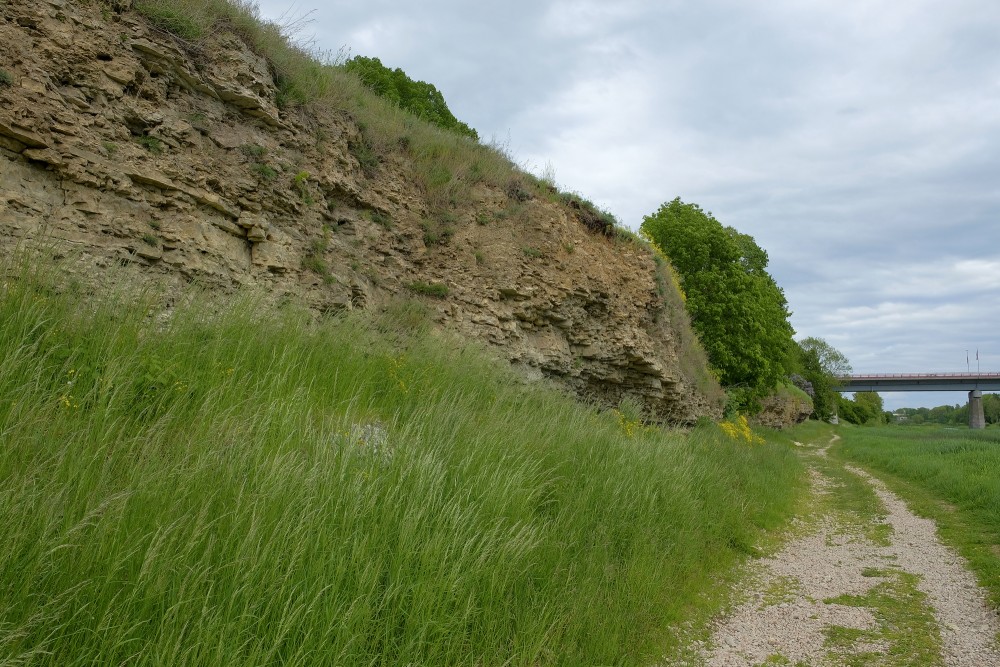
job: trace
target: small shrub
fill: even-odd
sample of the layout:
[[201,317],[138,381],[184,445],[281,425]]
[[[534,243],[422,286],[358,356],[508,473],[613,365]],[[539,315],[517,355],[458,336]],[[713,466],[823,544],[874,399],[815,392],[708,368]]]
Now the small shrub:
[[160,221],[156,220],[150,220],[149,222],[149,226],[153,229],[157,231],[161,230],[162,225],[161,225]]
[[641,405],[632,399],[624,399],[613,412],[619,428],[627,438],[631,438],[642,431],[643,427],[643,410]]
[[197,130],[205,129],[208,125],[208,116],[199,111],[197,111],[191,114],[188,114],[188,122],[192,124],[190,125]]
[[475,216],[475,220],[478,225],[484,226],[488,225],[489,221],[489,215],[485,212],[478,212]]
[[307,204],[313,204],[313,199],[309,191],[308,182],[310,175],[308,172],[303,170],[297,173],[293,178],[293,186],[298,192],[302,200]]
[[244,144],[240,146],[240,151],[247,157],[259,161],[266,155],[267,151],[266,147],[254,144]]
[[453,224],[454,216],[450,214],[442,214],[439,218],[425,219],[421,222],[421,226],[424,231],[423,238],[425,245],[430,246],[447,244],[455,233]]
[[485,262],[485,258],[482,252],[477,251],[473,253],[477,265],[483,265]]
[[526,189],[522,180],[518,178],[513,178],[508,181],[505,190],[507,196],[512,200],[521,203],[528,201],[532,197],[529,191]]
[[302,268],[313,272],[320,276],[325,284],[332,284],[336,282],[336,278],[332,274],[326,261],[319,252],[312,250],[302,258]]
[[601,234],[612,239],[617,236],[617,231],[620,227],[616,217],[608,212],[600,209],[590,201],[575,193],[563,192],[559,194],[559,199],[571,209],[579,221],[585,225],[590,231]]
[[627,243],[631,243],[638,246],[646,246],[647,244],[639,235],[628,228],[615,225],[615,239],[620,242]]
[[278,177],[278,172],[268,165],[261,163],[255,163],[252,168],[252,169],[259,179],[266,182],[274,181]]
[[142,237],[142,241],[148,245],[153,247],[157,247],[159,245],[159,241],[157,237],[150,233],[145,233]]
[[305,88],[297,81],[294,78],[285,76],[279,72],[278,81],[278,89],[275,96],[275,104],[279,109],[284,110],[304,105],[310,101],[311,96]]
[[564,250],[569,254],[571,254],[575,251],[575,247],[573,243],[571,242],[565,242],[563,245]]
[[445,166],[438,164],[433,164],[428,173],[428,185],[432,188],[440,188],[447,184],[452,180],[453,176],[450,170]]
[[0,69],[0,87],[8,87],[13,85],[13,78],[11,74],[4,70]]
[[536,259],[543,257],[543,252],[539,249],[532,247],[526,247],[522,249],[523,254],[527,257]]
[[365,175],[370,177],[376,174],[380,162],[379,158],[368,141],[364,139],[362,141],[349,143],[348,147],[350,152],[357,160],[362,171]]
[[147,135],[143,135],[136,138],[136,142],[145,148],[146,150],[155,155],[159,155],[163,153],[163,142],[157,137]]
[[102,146],[109,156],[113,156],[118,152],[118,147],[116,143],[108,141],[102,142]]
[[444,298],[449,292],[448,286],[442,283],[429,283],[421,281],[415,281],[407,285],[408,289],[416,293],[436,298]]
[[719,423],[719,426],[726,435],[730,439],[747,444],[764,444],[764,438],[753,433],[745,416],[741,414],[731,421],[724,421]]
[[372,211],[370,214],[370,218],[372,222],[388,230],[393,229],[393,222],[391,216],[385,213],[377,211]]

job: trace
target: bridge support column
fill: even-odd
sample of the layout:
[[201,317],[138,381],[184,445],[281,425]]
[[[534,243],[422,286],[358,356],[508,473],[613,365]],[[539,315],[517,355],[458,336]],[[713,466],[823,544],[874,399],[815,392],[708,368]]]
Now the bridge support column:
[[982,390],[973,390],[969,392],[969,425],[970,429],[981,429],[985,428],[985,419],[982,398]]

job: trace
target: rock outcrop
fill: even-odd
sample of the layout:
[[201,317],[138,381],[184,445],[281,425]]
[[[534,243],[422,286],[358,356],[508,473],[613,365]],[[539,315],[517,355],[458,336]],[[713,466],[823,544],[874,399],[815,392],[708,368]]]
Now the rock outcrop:
[[628,396],[641,403],[650,419],[689,424],[702,415],[718,416],[718,392],[681,363],[681,337],[690,335],[683,312],[672,311],[660,293],[655,264],[646,248],[591,232],[572,209],[553,197],[528,197],[483,185],[471,186],[471,200],[449,212],[443,229],[428,228],[435,212],[421,188],[405,176],[405,155],[396,156],[373,173],[357,155],[362,133],[348,114],[335,109],[283,110],[270,65],[233,34],[220,30],[194,47],[154,28],[136,12],[109,4],[46,0],[0,4],[0,64],[7,75],[0,85],[0,248],[7,252],[26,239],[50,239],[60,255],[72,250],[74,279],[99,285],[101,271],[122,265],[139,279],[179,290],[192,280],[220,291],[255,285],[324,313],[379,306],[400,293],[429,301],[441,325],[487,343],[527,374],[554,378],[580,395],[612,406]]
[[813,412],[813,405],[808,395],[791,392],[786,389],[779,389],[772,395],[762,400],[762,410],[753,417],[752,421],[756,425],[779,429],[805,422]]

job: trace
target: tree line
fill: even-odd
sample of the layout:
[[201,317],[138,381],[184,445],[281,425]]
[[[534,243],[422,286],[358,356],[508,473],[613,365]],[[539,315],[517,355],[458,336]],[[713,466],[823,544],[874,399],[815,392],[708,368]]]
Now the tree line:
[[[964,425],[969,423],[969,409],[968,404],[957,404],[953,405],[943,405],[931,408],[922,407],[918,408],[902,408],[895,413],[906,417],[898,423],[916,425],[927,424]],[[985,420],[987,424],[1000,424],[1000,394],[986,393],[982,398]]]

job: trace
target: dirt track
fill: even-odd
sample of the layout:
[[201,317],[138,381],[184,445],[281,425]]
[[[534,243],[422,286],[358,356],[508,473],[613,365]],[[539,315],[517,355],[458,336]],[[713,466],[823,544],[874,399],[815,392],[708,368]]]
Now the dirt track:
[[[858,469],[846,467],[826,457],[826,447],[802,447],[803,455],[811,470],[812,492],[810,516],[796,522],[795,534],[778,553],[755,564],[753,582],[742,603],[716,625],[711,638],[686,663],[717,667],[771,665],[937,665],[979,667],[1000,666],[1000,618],[986,606],[985,596],[959,556],[939,542],[933,522],[916,516],[880,482]],[[873,516],[841,510],[862,498],[875,508]],[[876,500],[865,486],[874,489]]]

